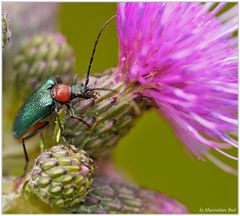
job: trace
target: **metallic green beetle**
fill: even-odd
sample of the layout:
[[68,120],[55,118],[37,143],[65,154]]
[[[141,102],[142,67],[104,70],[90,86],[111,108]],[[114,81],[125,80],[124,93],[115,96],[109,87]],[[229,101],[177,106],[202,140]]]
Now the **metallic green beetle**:
[[[67,105],[66,106],[69,113],[70,117],[78,120],[82,122],[89,127],[91,126],[81,118],[75,115],[70,103],[74,98],[81,98],[85,99],[96,98],[97,94],[94,90],[107,90],[105,89],[93,88],[91,89],[87,87],[89,82],[90,71],[93,59],[99,39],[103,31],[106,27],[117,15],[114,15],[103,25],[99,32],[94,45],[87,73],[85,84],[80,83],[79,85],[77,82],[77,77],[74,78],[71,85],[63,84],[61,79],[57,75],[55,83],[51,78],[44,83],[35,91],[32,94],[26,101],[23,105],[16,117],[13,128],[13,134],[16,139],[21,139],[23,146],[24,153],[26,162],[24,169],[23,178],[26,174],[29,158],[26,149],[24,140],[33,136],[42,128],[48,124],[46,117],[54,111],[56,114],[57,119],[60,127],[61,133],[63,135],[63,131],[58,114],[63,105]],[[65,142],[64,135],[63,137],[64,140]]]

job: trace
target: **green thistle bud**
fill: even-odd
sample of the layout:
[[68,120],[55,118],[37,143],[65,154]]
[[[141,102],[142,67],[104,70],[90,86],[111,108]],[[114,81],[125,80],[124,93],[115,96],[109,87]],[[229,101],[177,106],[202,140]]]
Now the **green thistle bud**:
[[[69,75],[69,73],[73,71],[75,61],[73,51],[71,47],[66,43],[65,39],[62,35],[58,33],[54,34],[48,33],[44,33],[34,36],[29,40],[22,43],[17,53],[14,57],[13,62],[13,70],[15,74],[16,84],[27,87],[31,89],[42,82],[51,77],[53,78],[57,75]],[[18,89],[23,89],[18,86],[17,86]]]
[[158,193],[150,191],[137,187],[125,182],[121,182],[118,180],[109,178],[108,176],[104,176],[100,177],[96,177],[91,191],[88,195],[84,202],[77,205],[70,209],[70,208],[65,209],[66,212],[71,213],[85,213],[97,214],[95,213],[105,214],[109,213],[111,214],[142,213],[146,213],[150,214],[155,213],[167,214],[171,213],[180,214],[187,213],[186,207],[177,201],[165,195]]
[[[56,3],[30,2],[26,3],[20,2],[12,2],[2,1],[2,7],[7,13],[8,17],[11,22],[12,29],[11,30],[11,43],[4,49],[3,58],[3,80],[4,78],[3,85],[7,84],[7,88],[10,86],[8,81],[12,81],[14,76],[13,72],[13,61],[18,51],[19,47],[24,40],[30,40],[33,35],[39,34],[42,32],[55,32],[57,27],[56,23],[57,19],[58,4]],[[23,86],[21,84],[21,92]],[[28,86],[28,83],[25,85]],[[16,90],[19,91],[20,89]]]
[[7,45],[10,39],[11,35],[11,30],[9,29],[11,29],[9,20],[7,15],[3,10],[2,12],[2,48],[5,48]]
[[94,169],[92,160],[88,157],[84,151],[71,145],[60,145],[52,147],[52,148],[41,153],[41,154],[35,161],[33,168],[30,173],[24,185],[23,190],[24,194],[29,198],[35,194],[44,202],[48,204],[53,207],[58,207],[63,208],[72,206],[84,200],[88,193],[93,181],[93,175]]

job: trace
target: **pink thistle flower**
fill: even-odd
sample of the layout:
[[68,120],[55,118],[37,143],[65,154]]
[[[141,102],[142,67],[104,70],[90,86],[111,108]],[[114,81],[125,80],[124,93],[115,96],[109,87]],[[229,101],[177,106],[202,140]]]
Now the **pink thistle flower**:
[[237,62],[238,58],[236,47],[238,40],[231,35],[238,29],[237,4],[227,11],[218,16],[219,12],[225,7],[226,3],[220,3],[213,10],[209,11],[215,3],[120,3],[118,7],[117,16],[117,27],[120,49],[119,74],[123,79],[140,84],[143,88],[140,93],[150,97],[155,100],[159,110],[169,121],[178,136],[199,159],[208,158],[227,171],[233,173],[233,169],[208,153],[211,148],[232,159],[237,160],[237,158],[227,153],[228,148],[237,147],[237,141],[232,134],[236,135],[238,123],[238,66]]

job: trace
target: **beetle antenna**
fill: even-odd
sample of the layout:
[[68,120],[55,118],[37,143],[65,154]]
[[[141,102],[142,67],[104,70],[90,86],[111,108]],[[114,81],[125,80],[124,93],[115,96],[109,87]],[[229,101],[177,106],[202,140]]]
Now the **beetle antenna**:
[[113,16],[104,24],[100,30],[96,39],[95,42],[92,53],[89,64],[88,68],[87,75],[84,87],[86,89],[89,82],[90,71],[92,64],[93,60],[97,45],[99,41],[99,39],[102,34],[104,30],[110,22],[114,19],[115,19],[116,15]]

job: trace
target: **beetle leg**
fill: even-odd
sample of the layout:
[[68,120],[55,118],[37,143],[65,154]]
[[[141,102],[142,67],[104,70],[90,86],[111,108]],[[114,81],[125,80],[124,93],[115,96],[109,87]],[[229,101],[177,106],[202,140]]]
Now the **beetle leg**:
[[71,118],[78,120],[85,124],[88,128],[91,128],[91,124],[90,126],[85,120],[78,116],[75,116],[74,110],[73,109],[70,104],[66,104],[70,117]]
[[25,177],[27,173],[27,171],[29,159],[25,145],[24,138],[22,138],[22,143],[25,159],[25,164],[24,168],[23,173],[15,182],[15,190],[17,191],[24,181]]
[[24,140],[24,138],[22,138],[22,143],[25,159],[25,164],[23,173],[21,177],[21,178],[26,176],[28,166],[29,160],[28,154],[26,148]]
[[24,154],[25,160],[25,164],[24,168],[23,173],[20,177],[16,179],[15,184],[15,189],[17,192],[19,188],[23,183],[25,179],[25,177],[27,173],[27,171],[29,159],[25,145],[24,138],[22,138],[22,143]]

